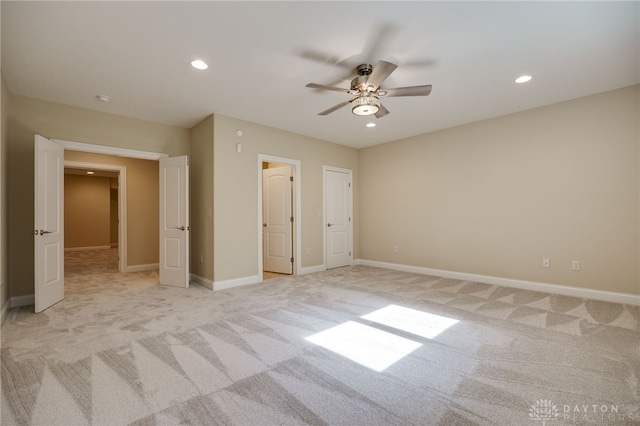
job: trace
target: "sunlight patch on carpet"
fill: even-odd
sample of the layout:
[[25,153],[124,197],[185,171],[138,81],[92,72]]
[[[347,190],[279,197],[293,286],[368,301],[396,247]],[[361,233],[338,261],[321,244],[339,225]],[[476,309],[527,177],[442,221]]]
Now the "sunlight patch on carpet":
[[447,329],[459,322],[458,320],[396,305],[390,305],[363,316],[361,318],[407,332],[412,334],[430,339],[434,338]]
[[348,321],[344,323],[306,338],[310,342],[330,350],[377,372],[381,372],[401,359],[422,345],[411,340],[352,321]]

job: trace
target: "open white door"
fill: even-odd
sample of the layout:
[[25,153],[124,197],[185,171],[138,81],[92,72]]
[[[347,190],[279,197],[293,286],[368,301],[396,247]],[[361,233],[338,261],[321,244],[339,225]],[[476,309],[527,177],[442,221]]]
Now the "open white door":
[[160,254],[159,276],[160,284],[186,288],[189,287],[189,190],[188,156],[160,159],[159,169],[160,179]]
[[64,298],[64,182],[64,149],[59,145],[39,135],[35,135],[34,176],[34,284],[35,313],[41,312]]
[[325,236],[326,246],[326,269],[350,265],[352,257],[352,227],[351,218],[352,202],[351,171],[325,168],[324,177],[326,232]]
[[293,218],[292,207],[292,166],[285,166],[265,169],[263,171],[263,270],[285,274],[293,274],[292,239]]

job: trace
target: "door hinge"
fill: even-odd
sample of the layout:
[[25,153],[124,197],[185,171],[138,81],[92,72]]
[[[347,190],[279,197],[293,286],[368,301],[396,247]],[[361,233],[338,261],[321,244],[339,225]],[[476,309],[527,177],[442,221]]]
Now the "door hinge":
[[351,251],[349,251],[349,256],[351,256]]
[[351,182],[349,182],[348,185],[349,188],[351,188]]
[[290,222],[294,222],[294,217],[292,217],[294,216],[290,217]]
[[292,176],[290,176],[290,182],[293,182],[294,181],[294,177]]
[[348,221],[351,222],[351,217],[350,218],[349,216]]
[[291,263],[294,263],[294,257],[291,257]]

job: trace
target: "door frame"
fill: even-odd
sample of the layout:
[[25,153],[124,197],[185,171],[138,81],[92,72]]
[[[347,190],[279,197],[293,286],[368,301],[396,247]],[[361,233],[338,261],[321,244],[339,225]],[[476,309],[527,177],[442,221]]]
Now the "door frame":
[[263,266],[263,239],[262,234],[263,216],[263,193],[262,186],[263,176],[262,172],[263,168],[263,163],[275,163],[292,166],[294,179],[294,198],[293,202],[294,214],[293,241],[294,264],[293,271],[293,275],[300,275],[302,266],[301,257],[302,250],[301,243],[302,228],[301,227],[302,220],[301,197],[302,188],[301,175],[301,161],[299,160],[259,153],[257,159],[257,172],[258,177],[257,181],[258,197],[257,222],[257,230],[258,242],[257,246],[258,274],[259,282],[264,281]]
[[[293,166],[279,163],[263,163],[263,217],[263,271],[287,274],[293,274],[293,262],[290,260],[294,257],[293,246],[293,228],[294,222],[289,218],[293,218],[293,187]],[[284,243],[285,256],[272,257],[269,247],[272,240],[272,234],[274,230],[271,214],[267,213],[268,218],[265,221],[265,212],[271,212],[272,201],[274,196],[284,195],[282,198],[285,203],[285,209],[281,210],[282,216],[278,216],[285,222],[274,226],[279,229],[279,232],[284,232],[286,237]],[[285,176],[281,190],[272,192],[271,179],[276,176],[281,178]],[[269,168],[264,168],[265,164]]]
[[126,272],[128,267],[127,262],[127,212],[126,181],[126,166],[100,163],[94,163],[64,160],[64,168],[81,169],[90,169],[102,171],[118,172],[118,217],[119,221],[118,238],[118,254],[119,258],[118,267],[120,273]]
[[323,250],[323,261],[324,269],[327,270],[327,228],[325,224],[327,219],[326,218],[327,200],[326,175],[328,171],[348,174],[350,182],[352,183],[349,199],[348,214],[351,219],[348,224],[347,228],[348,236],[348,249],[351,254],[350,257],[350,264],[353,264],[354,253],[353,248],[353,178],[353,170],[333,166],[323,165],[323,172],[322,176],[323,184]]
[[[56,139],[50,140],[62,146],[64,150],[83,152],[130,158],[159,161],[162,158],[169,158],[168,154],[156,152],[136,150],[132,149],[78,142]],[[119,269],[124,265],[126,266],[120,271],[124,273],[129,272],[127,262],[126,233],[126,222],[127,214],[125,209],[123,214],[120,218],[124,217],[125,225],[122,225],[122,218],[121,221],[120,232],[125,232],[125,238],[123,242],[121,233],[119,236],[119,248],[120,258]],[[126,198],[125,191],[119,191],[119,208],[126,204]],[[116,169],[117,165],[106,164],[99,165]],[[122,195],[125,199],[124,203],[120,203]]]
[[115,156],[140,159],[153,160],[159,161],[159,159],[169,157],[169,154],[148,151],[144,151],[118,147],[103,145],[99,145],[56,139],[50,139],[62,146],[65,150],[76,151]]

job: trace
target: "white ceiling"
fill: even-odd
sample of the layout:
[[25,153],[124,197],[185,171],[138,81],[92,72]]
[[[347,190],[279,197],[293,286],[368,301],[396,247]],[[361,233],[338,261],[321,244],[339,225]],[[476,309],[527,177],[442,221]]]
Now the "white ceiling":
[[[640,83],[639,2],[336,2],[314,1],[288,2],[148,2],[1,2],[2,70],[11,93],[189,128],[213,112],[353,147],[364,147]],[[382,102],[392,113],[380,119],[353,116],[348,106],[326,117],[316,114],[350,97],[336,92],[321,92],[304,87],[309,82],[347,87],[359,63],[385,60],[400,65],[382,87],[433,84],[433,91],[429,97],[385,98]],[[211,68],[198,72],[188,65],[193,58],[203,58]],[[516,85],[513,80],[522,73],[534,76],[529,84]],[[113,101],[105,105],[95,98],[99,94],[109,95]],[[374,129],[364,127],[369,120],[378,123]]]

